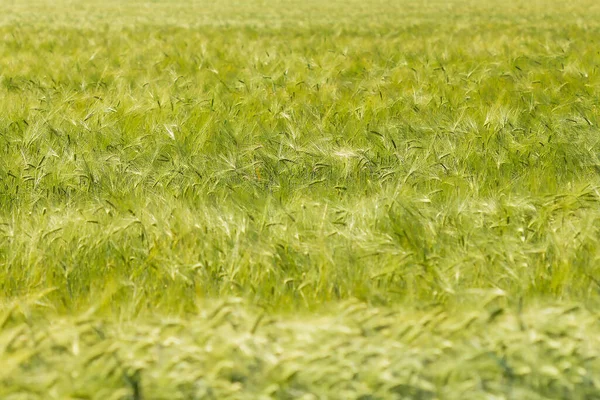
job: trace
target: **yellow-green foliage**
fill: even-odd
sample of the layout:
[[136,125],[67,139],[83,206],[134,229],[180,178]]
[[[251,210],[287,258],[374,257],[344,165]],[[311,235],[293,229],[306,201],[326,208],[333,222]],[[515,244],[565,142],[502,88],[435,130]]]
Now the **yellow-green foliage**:
[[0,1],[0,399],[92,398],[96,399],[307,398],[373,399],[600,398],[597,297],[600,285],[600,8],[595,1],[444,1],[372,0],[322,1],[46,0]]

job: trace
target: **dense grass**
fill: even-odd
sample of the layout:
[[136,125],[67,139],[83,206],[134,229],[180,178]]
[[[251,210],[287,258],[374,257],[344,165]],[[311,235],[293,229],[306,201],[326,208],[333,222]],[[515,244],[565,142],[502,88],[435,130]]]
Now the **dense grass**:
[[599,324],[600,256],[600,9],[595,2],[491,2],[327,1],[186,2],[182,1],[24,1],[17,4],[0,0],[0,316],[0,398],[186,399],[191,398],[488,398],[600,398]]

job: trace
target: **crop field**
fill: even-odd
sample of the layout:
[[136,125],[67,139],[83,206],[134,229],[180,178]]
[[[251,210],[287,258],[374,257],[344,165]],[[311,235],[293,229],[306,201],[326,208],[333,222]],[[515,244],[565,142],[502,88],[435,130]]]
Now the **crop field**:
[[600,5],[597,1],[455,0],[221,0],[0,0],[0,399],[96,399],[100,400],[205,399],[599,399],[600,390]]

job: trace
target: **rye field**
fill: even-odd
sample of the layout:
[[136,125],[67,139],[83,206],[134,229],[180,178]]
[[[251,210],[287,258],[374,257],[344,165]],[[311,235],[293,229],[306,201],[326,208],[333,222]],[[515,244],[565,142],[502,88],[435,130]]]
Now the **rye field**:
[[161,399],[600,399],[600,5],[597,1],[353,0],[122,0],[0,0],[0,399],[146,400]]

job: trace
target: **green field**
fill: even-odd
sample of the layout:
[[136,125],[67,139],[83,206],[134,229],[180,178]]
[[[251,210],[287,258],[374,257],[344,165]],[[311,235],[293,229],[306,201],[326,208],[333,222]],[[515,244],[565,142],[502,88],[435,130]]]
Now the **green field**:
[[599,399],[600,385],[600,3],[590,0],[560,1],[258,0],[121,0],[0,0],[0,399],[362,399]]

